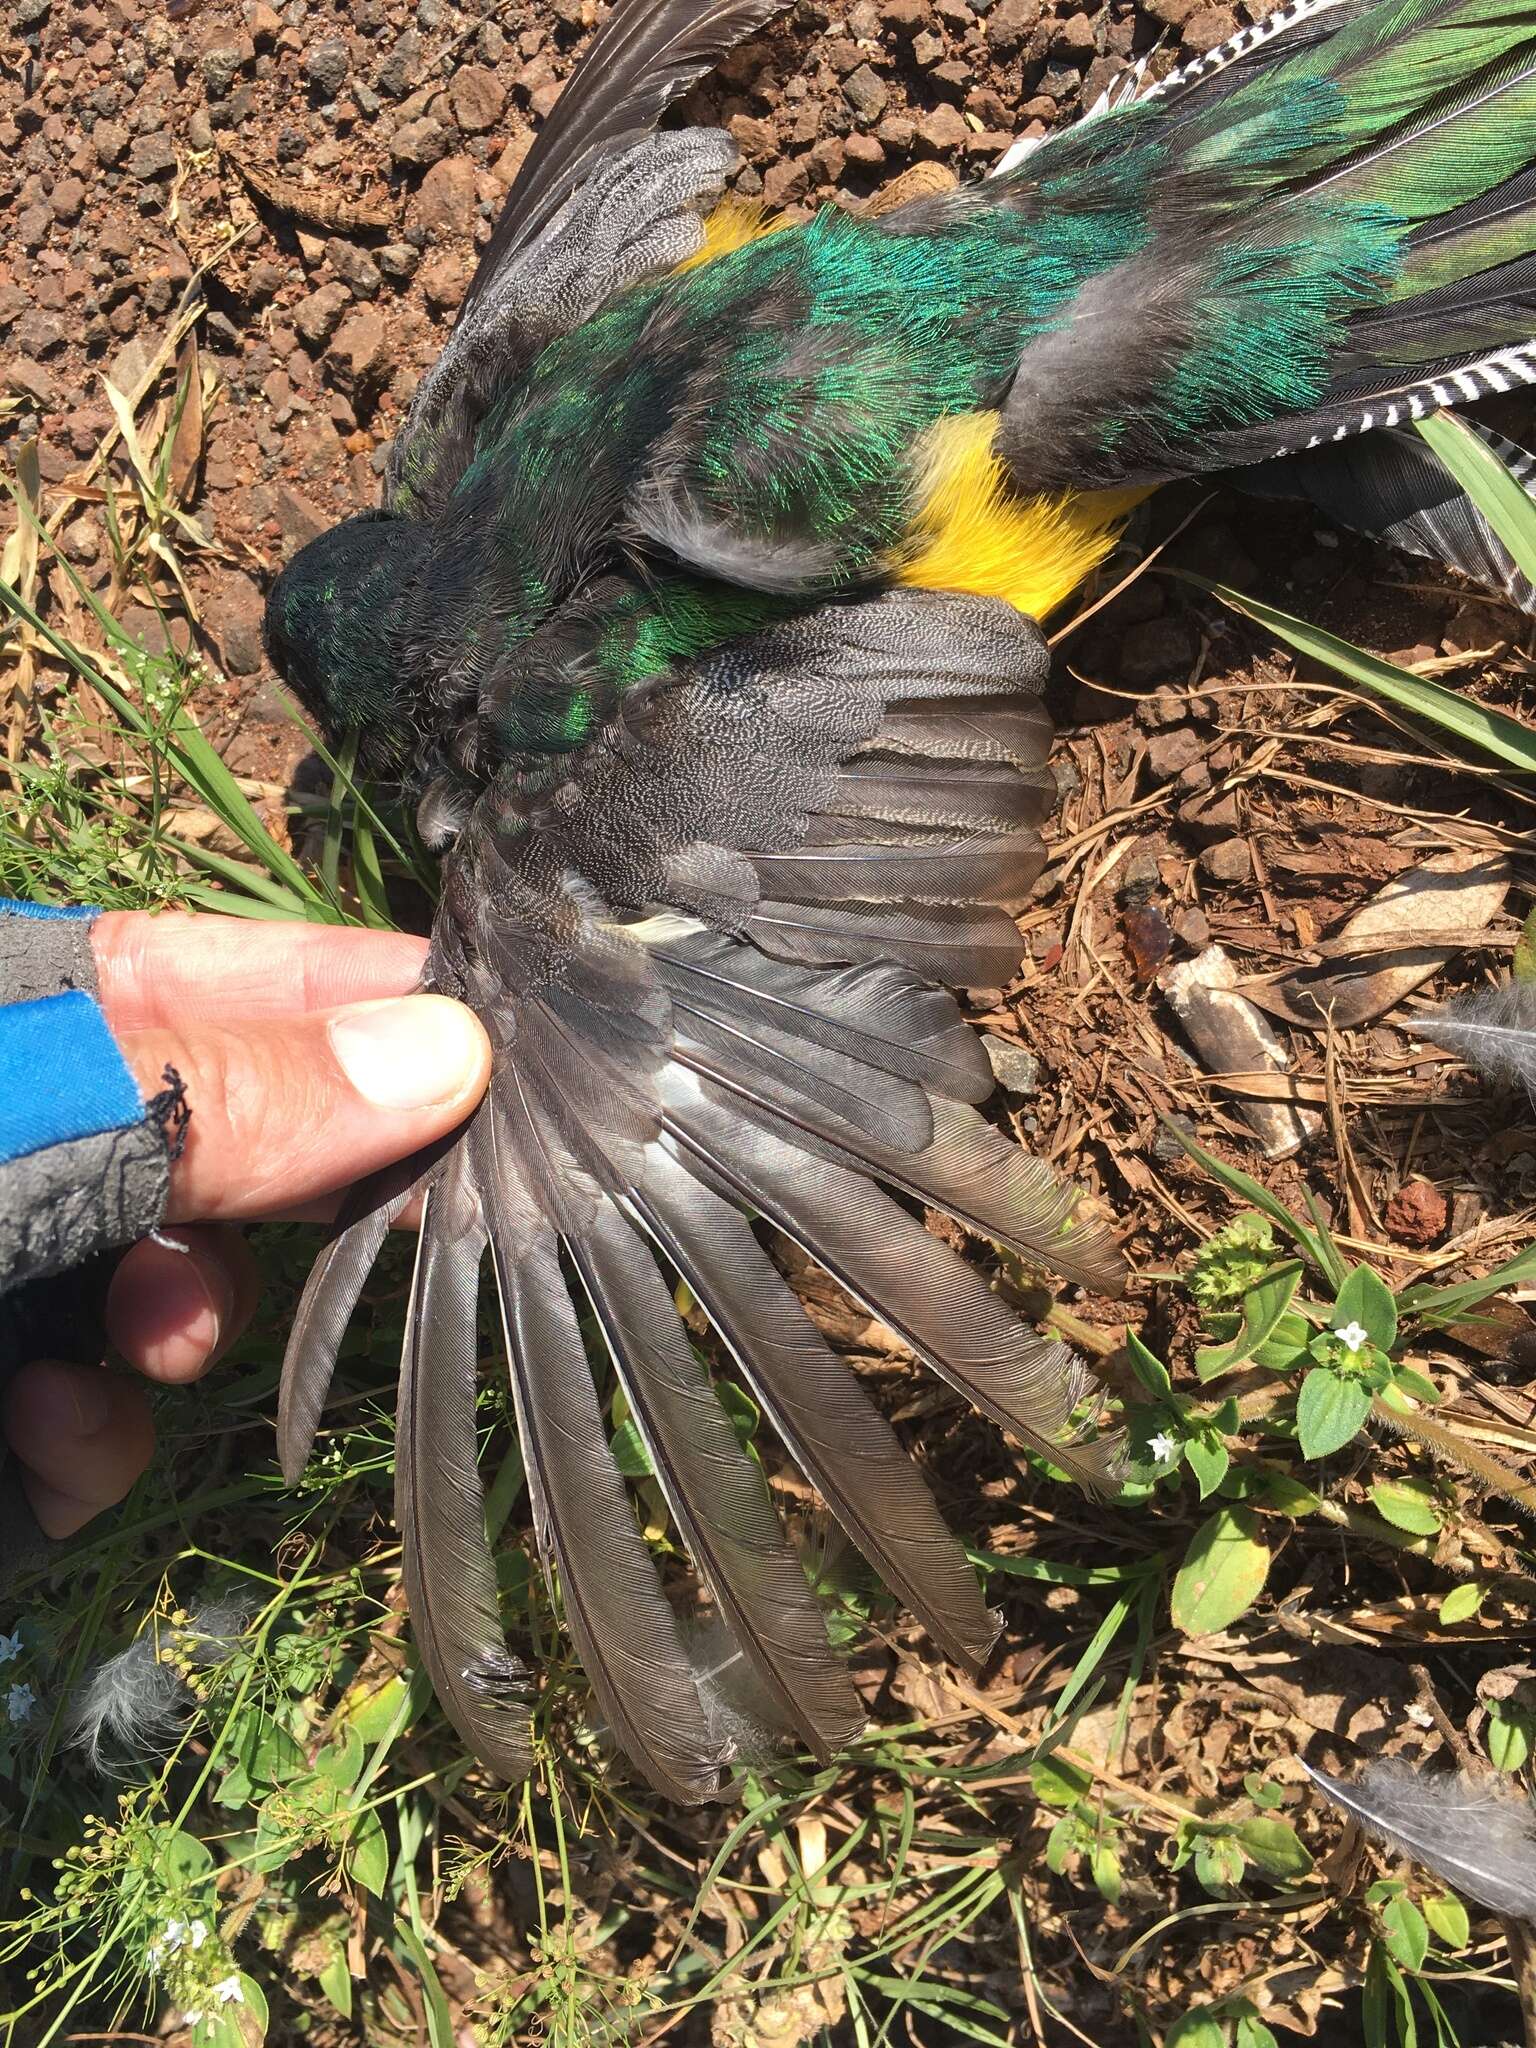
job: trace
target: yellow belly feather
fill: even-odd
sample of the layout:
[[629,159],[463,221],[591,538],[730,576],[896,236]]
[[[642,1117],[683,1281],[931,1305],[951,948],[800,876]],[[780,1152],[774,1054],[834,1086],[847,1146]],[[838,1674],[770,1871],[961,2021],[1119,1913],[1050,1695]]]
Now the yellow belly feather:
[[977,412],[940,418],[920,443],[916,507],[895,580],[905,585],[1001,597],[1027,616],[1040,620],[1064,601],[1111,552],[1127,513],[1149,493],[1141,489],[1030,497],[1019,495],[994,447],[999,416],[994,412]]

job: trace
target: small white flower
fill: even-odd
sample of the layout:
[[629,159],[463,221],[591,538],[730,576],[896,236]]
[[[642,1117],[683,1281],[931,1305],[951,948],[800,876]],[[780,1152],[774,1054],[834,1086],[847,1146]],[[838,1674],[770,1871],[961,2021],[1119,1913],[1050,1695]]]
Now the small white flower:
[[19,1627],[11,1635],[0,1634],[0,1665],[10,1662],[20,1655],[23,1647],[21,1633]]
[[11,1686],[6,1700],[8,1720],[13,1726],[29,1721],[36,1703],[36,1696],[30,1684],[23,1683]]
[[1152,1458],[1159,1463],[1165,1462],[1173,1457],[1177,1449],[1177,1442],[1167,1433],[1160,1433],[1149,1439],[1148,1450]]
[[201,2010],[192,2009],[183,2011],[183,2020],[188,2027],[195,2028],[201,2023],[204,2016]]
[[170,1953],[174,1953],[184,1946],[188,1935],[187,1923],[177,1918],[172,1918],[167,1922],[159,1945]]
[[192,1921],[186,1932],[193,1952],[199,1951],[207,1940],[209,1931],[205,1922],[200,1918]]
[[1347,1324],[1334,1330],[1333,1334],[1339,1339],[1352,1354],[1357,1353],[1369,1343],[1369,1333],[1357,1320]]
[[225,2005],[240,2003],[243,1998],[239,1974],[232,1974],[213,1987],[212,1996]]

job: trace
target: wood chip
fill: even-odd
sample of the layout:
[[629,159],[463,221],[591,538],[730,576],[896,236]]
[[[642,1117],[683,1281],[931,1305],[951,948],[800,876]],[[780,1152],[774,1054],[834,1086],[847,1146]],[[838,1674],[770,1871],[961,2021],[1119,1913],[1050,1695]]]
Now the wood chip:
[[288,217],[340,234],[388,230],[394,225],[395,208],[380,200],[360,200],[318,187],[311,189],[239,157],[216,135],[220,156],[257,198]]
[[[1261,1072],[1286,1073],[1290,1057],[1262,1013],[1235,989],[1240,978],[1231,957],[1215,944],[1190,961],[1181,963],[1164,974],[1161,985],[1201,1065],[1218,1082],[1223,1074],[1248,1077]],[[1239,1113],[1258,1138],[1268,1159],[1292,1156],[1322,1125],[1317,1113],[1289,1102],[1267,1101],[1245,1094],[1238,1103]]]
[[1266,1011],[1309,1030],[1326,1029],[1330,1014],[1335,1028],[1352,1028],[1381,1016],[1442,969],[1455,950],[1477,942],[1503,905],[1511,879],[1510,868],[1501,856],[1458,850],[1427,859],[1388,883],[1325,943],[1325,962],[1267,980],[1244,982],[1244,992]]

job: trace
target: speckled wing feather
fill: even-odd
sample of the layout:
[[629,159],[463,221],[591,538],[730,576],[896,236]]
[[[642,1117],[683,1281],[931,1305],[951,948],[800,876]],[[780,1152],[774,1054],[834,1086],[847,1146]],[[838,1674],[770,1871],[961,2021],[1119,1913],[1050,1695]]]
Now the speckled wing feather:
[[673,101],[718,64],[728,51],[782,11],[788,0],[619,0],[573,71],[514,180],[503,212],[466,292],[466,309],[490,289],[499,270],[534,241],[599,162],[623,152],[648,135]]
[[718,196],[736,151],[726,135],[702,129],[654,138],[654,126],[669,105],[734,45],[777,13],[786,0],[621,0],[583,53],[514,180],[500,218],[473,274],[448,344],[419,387],[391,453],[383,502],[391,514],[417,516],[438,512],[475,453],[475,431],[496,393],[505,391],[551,338],[571,331],[615,294],[676,267],[701,243],[700,204]]
[[[992,1083],[979,1043],[935,979],[1007,978],[1021,950],[1003,903],[1022,897],[1042,858],[1025,816],[1039,807],[1046,727],[1028,712],[1047,666],[1039,630],[998,602],[913,592],[812,613],[625,699],[612,723],[535,791],[510,778],[487,789],[448,864],[430,971],[484,1016],[498,1052],[490,1094],[430,1183],[419,1293],[442,1328],[408,1335],[399,1507],[427,1658],[464,1740],[494,1763],[477,1695],[454,1674],[486,1665],[485,1611],[445,1588],[486,1581],[476,1479],[460,1471],[465,1511],[426,1511],[412,1489],[440,1483],[442,1447],[472,1443],[474,1390],[453,1324],[474,1321],[468,1275],[491,1250],[541,1556],[559,1579],[572,1632],[612,1734],[657,1787],[677,1798],[710,1797],[733,1758],[729,1698],[743,1672],[756,1717],[827,1754],[858,1728],[858,1705],[755,1460],[743,1451],[671,1301],[681,1275],[782,1442],[880,1573],[954,1655],[979,1663],[997,1631],[969,1565],[887,1423],[805,1316],[752,1227],[769,1218],[966,1397],[1091,1489],[1114,1485],[1116,1446],[1075,1426],[1087,1381],[1065,1346],[1043,1340],[899,1202],[903,1192],[1092,1285],[1118,1285],[1118,1255],[1047,1168],[1011,1148],[977,1112]],[[660,1585],[625,1499],[581,1331],[595,1331],[733,1654],[703,1665]],[[365,1210],[316,1269],[284,1372],[306,1389],[292,1416],[313,1416],[340,1337],[341,1283],[359,1287],[380,1232]]]

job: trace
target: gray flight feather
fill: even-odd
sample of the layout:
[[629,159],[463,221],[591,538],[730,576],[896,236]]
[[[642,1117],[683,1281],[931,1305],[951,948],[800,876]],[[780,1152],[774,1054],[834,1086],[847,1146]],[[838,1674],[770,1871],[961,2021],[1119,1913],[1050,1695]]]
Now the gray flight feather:
[[1427,1869],[1464,1895],[1500,1915],[1536,1925],[1536,1811],[1530,1803],[1464,1771],[1434,1773],[1397,1759],[1371,1764],[1357,1783],[1347,1783],[1305,1766],[1320,1790],[1376,1840]]

